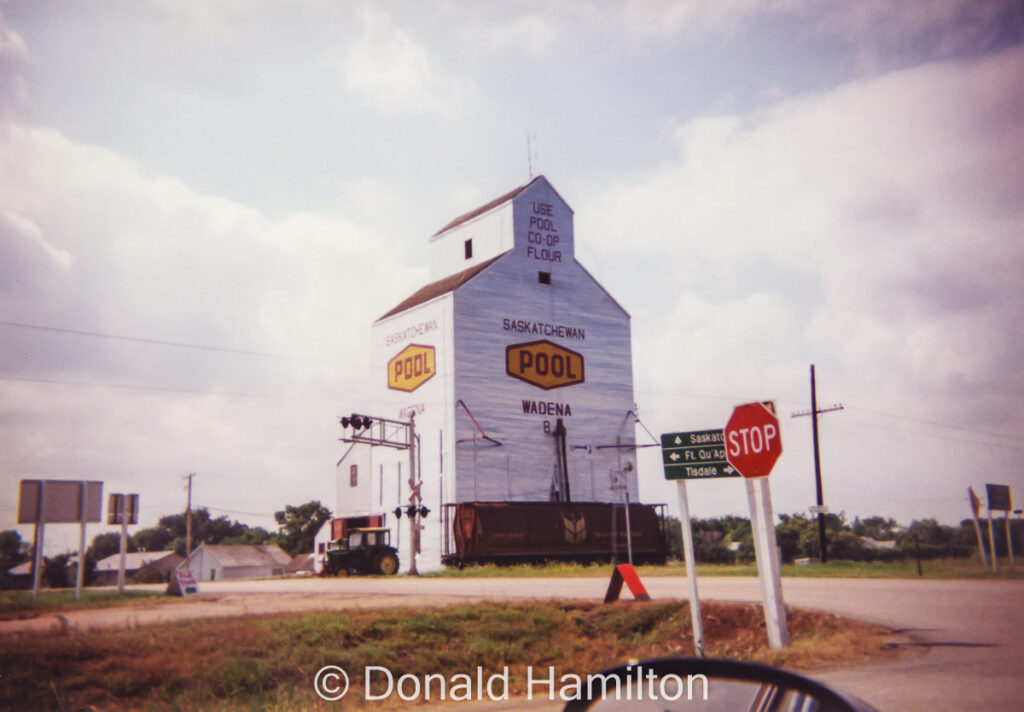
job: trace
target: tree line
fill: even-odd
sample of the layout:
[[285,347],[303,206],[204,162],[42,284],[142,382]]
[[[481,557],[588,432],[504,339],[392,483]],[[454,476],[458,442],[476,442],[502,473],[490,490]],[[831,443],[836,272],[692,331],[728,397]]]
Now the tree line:
[[[214,517],[207,508],[200,507],[192,510],[192,550],[201,544],[216,545],[278,545],[291,556],[312,552],[315,535],[323,524],[331,518],[331,512],[318,501],[314,500],[298,506],[289,505],[274,514],[278,529],[272,532],[262,527],[252,527],[236,520],[232,521],[225,515]],[[188,524],[185,512],[160,517],[156,526],[138,530],[127,539],[127,552],[174,552],[185,557]],[[23,542],[17,530],[0,531],[0,588],[11,588],[17,583],[8,573],[10,569],[31,558],[31,542]],[[113,531],[95,535],[86,551],[86,584],[92,583],[97,562],[120,552],[121,534]],[[77,551],[43,558],[42,578],[51,589],[73,586],[69,565],[77,561]],[[136,583],[164,581],[163,574],[143,568],[135,577]]]
[[[907,528],[891,518],[875,516],[848,521],[844,514],[825,514],[828,560],[846,560],[866,562],[945,558],[966,558],[977,552],[977,536],[972,519],[962,520],[959,526],[944,525],[933,519],[914,520]],[[695,559],[702,563],[750,562],[755,559],[751,526],[748,518],[733,516],[692,520]],[[782,515],[775,528],[777,543],[784,563],[791,563],[802,558],[820,559],[817,519],[803,514]],[[682,559],[682,536],[680,520],[669,517],[670,552],[672,557]],[[1000,556],[1008,555],[1004,521],[993,522],[995,530],[996,550]],[[1021,524],[1019,520],[1011,520],[1011,535],[1016,553],[1021,549]],[[983,524],[981,531],[986,552],[990,551],[987,526]]]

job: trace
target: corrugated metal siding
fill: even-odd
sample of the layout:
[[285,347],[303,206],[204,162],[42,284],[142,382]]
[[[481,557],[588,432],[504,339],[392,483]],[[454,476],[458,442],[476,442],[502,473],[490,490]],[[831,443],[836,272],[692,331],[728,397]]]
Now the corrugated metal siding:
[[[452,296],[451,291],[429,302],[377,322],[372,329],[372,359],[374,369],[370,376],[380,386],[373,414],[405,422],[414,411],[420,450],[418,458],[421,468],[423,502],[431,511],[421,535],[421,561],[426,570],[439,567],[441,547],[440,503],[451,499],[450,483],[454,445],[453,426],[454,414]],[[397,507],[406,508],[409,497],[409,452],[377,447],[373,449],[367,511],[353,511],[340,497],[343,487],[339,487],[339,500],[335,516],[344,516],[391,512]],[[387,386],[387,362],[410,344],[432,346],[435,350],[436,375],[411,392],[389,390]],[[406,570],[410,564],[408,518],[390,516],[387,521],[392,533],[392,545],[398,547],[402,570]],[[347,457],[339,467],[339,483],[347,476]],[[442,477],[447,491],[442,496]]]
[[[516,247],[488,270],[455,292],[455,397],[465,401],[488,434],[505,443],[499,448],[471,440],[475,426],[463,413],[456,411],[457,471],[455,501],[502,500],[529,501],[548,497],[556,463],[556,440],[544,431],[545,419],[553,427],[556,416],[524,414],[523,402],[568,405],[573,413],[563,418],[568,433],[570,490],[576,500],[619,501],[620,496],[610,490],[610,471],[632,463],[629,492],[636,501],[635,453],[606,446],[635,444],[634,423],[627,415],[633,406],[630,330],[629,317],[574,259],[572,213],[545,181],[520,194],[515,200]],[[544,338],[584,355],[585,383],[547,390],[510,377],[505,372],[505,348],[510,345]],[[585,338],[568,338],[506,329],[505,320],[565,326]],[[540,228],[529,220],[551,205],[550,225]],[[540,284],[538,271],[551,272],[551,284]]]

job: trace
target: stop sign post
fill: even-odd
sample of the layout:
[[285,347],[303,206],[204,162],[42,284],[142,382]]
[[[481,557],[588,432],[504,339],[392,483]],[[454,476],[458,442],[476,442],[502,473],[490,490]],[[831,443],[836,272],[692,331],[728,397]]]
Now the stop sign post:
[[727,460],[745,479],[751,518],[751,523],[763,600],[766,626],[770,647],[776,649],[786,647],[789,642],[787,621],[782,595],[779,557],[775,534],[774,519],[767,476],[771,471],[782,452],[782,446],[778,419],[775,415],[773,402],[756,402],[737,406],[723,431]]
[[772,411],[762,403],[750,403],[736,407],[724,430],[727,458],[730,464],[746,478],[755,478],[768,476],[782,452],[782,447],[778,419]]

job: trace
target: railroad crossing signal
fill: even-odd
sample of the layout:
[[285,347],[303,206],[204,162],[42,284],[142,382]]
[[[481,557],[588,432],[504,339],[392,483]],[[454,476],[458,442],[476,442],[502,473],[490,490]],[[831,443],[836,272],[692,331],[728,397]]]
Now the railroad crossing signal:
[[752,478],[768,476],[782,452],[779,423],[775,413],[762,403],[756,402],[737,406],[724,429],[725,449],[728,462],[745,477]]

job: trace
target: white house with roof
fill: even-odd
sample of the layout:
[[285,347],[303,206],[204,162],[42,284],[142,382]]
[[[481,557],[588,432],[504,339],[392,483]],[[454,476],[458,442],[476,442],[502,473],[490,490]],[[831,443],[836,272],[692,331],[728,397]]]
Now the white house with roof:
[[[418,461],[423,502],[433,512],[424,519],[418,568],[422,571],[438,568],[443,550],[441,512],[445,503],[481,501],[535,501],[620,502],[626,487],[633,502],[638,500],[630,316],[576,259],[573,211],[544,176],[540,177],[452,221],[429,239],[431,282],[385,313],[372,325],[372,378],[379,388],[372,410],[351,403],[355,411],[406,422],[413,414],[419,439]],[[337,470],[337,517],[382,515],[409,504],[409,453],[357,444],[344,451]],[[409,562],[408,519],[387,518],[404,570]],[[321,545],[330,537],[328,524],[317,539]]]
[[[157,551],[155,552],[137,552],[125,554],[125,571],[126,581],[146,567],[165,580],[169,580],[170,572],[178,566],[185,558],[172,551]],[[120,554],[114,554],[97,562],[94,574],[94,581],[96,585],[116,585],[121,563]]]
[[194,550],[188,558],[179,565],[178,569],[189,568],[197,582],[202,582],[250,578],[264,578],[283,575],[292,560],[291,556],[277,545],[209,545],[204,543]]

